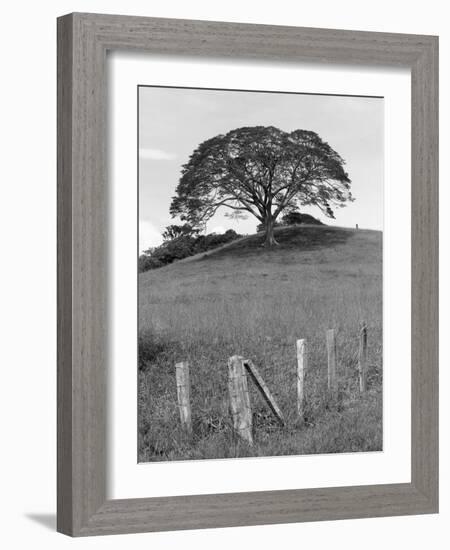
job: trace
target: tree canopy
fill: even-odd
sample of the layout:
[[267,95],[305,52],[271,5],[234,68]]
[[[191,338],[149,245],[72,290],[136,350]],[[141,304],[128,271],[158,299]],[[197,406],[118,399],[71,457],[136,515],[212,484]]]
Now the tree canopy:
[[199,230],[193,227],[189,224],[186,223],[182,225],[168,225],[162,234],[163,240],[166,241],[172,240],[184,236],[194,236],[198,234]]
[[237,218],[249,212],[262,223],[266,230],[266,245],[276,244],[273,232],[274,224],[280,213],[294,210],[300,206],[318,206],[327,217],[334,217],[334,208],[343,206],[353,199],[350,190],[350,179],[344,168],[345,162],[337,152],[315,132],[299,129],[289,133],[274,127],[255,126],[235,129],[224,135],[218,135],[201,143],[192,153],[188,162],[183,166],[180,180],[171,204],[170,212],[195,228],[205,223],[222,207],[228,207]]

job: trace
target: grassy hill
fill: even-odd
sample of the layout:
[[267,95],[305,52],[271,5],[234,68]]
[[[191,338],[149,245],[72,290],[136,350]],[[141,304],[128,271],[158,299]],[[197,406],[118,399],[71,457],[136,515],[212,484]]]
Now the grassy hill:
[[[139,379],[139,461],[337,452],[382,449],[382,236],[381,232],[321,226],[293,226],[276,229],[279,246],[272,249],[262,248],[263,235],[253,235],[216,250],[141,274],[139,279],[140,372]],[[286,417],[287,425],[283,430],[273,422],[262,400],[250,384],[255,430],[255,446],[251,449],[233,439],[228,413],[227,358],[236,353],[250,359],[257,365]],[[189,360],[191,373],[191,395],[194,435],[193,441],[186,441],[180,429],[176,402],[175,361]],[[325,331],[330,328],[337,330],[340,396],[336,406],[330,406],[326,393],[326,358]],[[305,380],[306,404],[305,423],[300,424],[296,416],[296,366],[295,343],[298,338],[308,339],[309,367]],[[362,397],[357,391],[357,362],[359,322],[366,320],[369,337],[369,391]]]

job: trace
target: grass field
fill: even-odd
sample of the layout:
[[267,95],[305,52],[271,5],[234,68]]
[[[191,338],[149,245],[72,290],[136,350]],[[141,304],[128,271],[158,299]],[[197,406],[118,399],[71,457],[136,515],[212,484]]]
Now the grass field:
[[[382,234],[376,231],[347,229],[327,226],[295,226],[276,229],[279,246],[272,249],[261,248],[262,235],[251,236],[212,253],[143,273],[139,277],[139,462],[152,461],[382,450]],[[228,406],[227,359],[236,354],[252,360],[259,369],[286,418],[286,427],[279,427],[250,381],[250,395],[254,417],[254,444],[251,448],[236,439],[231,428]],[[181,431],[176,398],[175,363],[182,360],[190,362],[192,412],[194,436],[189,441]],[[296,412],[296,361],[295,342],[300,337],[308,340],[309,366],[305,381],[306,410],[304,423],[299,422]],[[327,366],[325,331],[330,328],[337,330],[339,397],[337,404],[330,405],[327,395]],[[362,319],[367,322],[369,359],[368,390],[364,395],[359,395],[357,367],[359,324]]]

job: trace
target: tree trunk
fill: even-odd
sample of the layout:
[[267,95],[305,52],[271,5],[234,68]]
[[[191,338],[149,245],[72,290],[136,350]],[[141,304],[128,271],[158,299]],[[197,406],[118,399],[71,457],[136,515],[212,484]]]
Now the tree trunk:
[[271,214],[270,214],[266,217],[265,224],[265,229],[266,233],[264,246],[269,247],[270,247],[274,246],[278,244],[274,236],[274,220]]

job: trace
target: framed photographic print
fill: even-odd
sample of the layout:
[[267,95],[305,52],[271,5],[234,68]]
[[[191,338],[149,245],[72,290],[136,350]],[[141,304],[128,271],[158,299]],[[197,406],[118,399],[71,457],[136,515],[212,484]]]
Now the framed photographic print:
[[438,44],[437,37],[71,13],[58,22],[58,530],[72,536],[261,524],[438,512],[437,300]]

